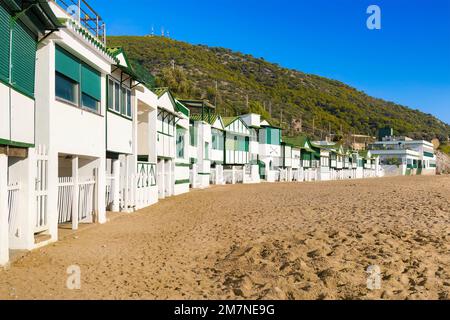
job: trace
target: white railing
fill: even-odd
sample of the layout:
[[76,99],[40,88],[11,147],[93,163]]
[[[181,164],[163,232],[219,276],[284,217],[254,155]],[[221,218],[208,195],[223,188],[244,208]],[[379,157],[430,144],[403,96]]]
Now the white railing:
[[48,221],[47,217],[48,213],[48,158],[47,150],[45,146],[39,146],[35,149],[36,155],[36,178],[35,185],[36,207],[36,213],[35,220],[34,233],[42,232],[48,230]]
[[80,178],[78,184],[78,199],[74,199],[74,190],[75,184],[72,177],[60,177],[58,180],[58,223],[60,224],[72,221],[73,215],[73,202],[78,201],[78,219],[80,222],[92,220],[93,215],[95,210],[95,206],[94,202],[95,198],[94,194],[96,182],[94,178]]
[[84,0],[53,0],[74,19],[87,30],[105,44],[106,42],[106,26],[103,20],[88,3]]
[[233,170],[231,169],[224,169],[223,172],[223,177],[226,184],[232,184],[233,182]]
[[128,178],[128,188],[124,188],[124,202],[123,206],[125,210],[138,210],[146,207],[154,203],[157,197],[156,182],[154,179],[154,174],[139,173],[139,174],[130,175]]
[[114,176],[108,175],[106,176],[105,185],[105,206],[107,210],[111,210],[114,200],[114,196],[115,180]]
[[78,203],[79,219],[80,221],[92,219],[94,212],[94,202],[95,198],[94,196],[95,186],[96,182],[94,178],[89,178],[79,183],[79,190],[78,194],[79,196]]
[[59,177],[58,180],[58,223],[60,224],[70,222],[72,219],[72,215],[73,193],[74,185],[72,177]]
[[13,183],[8,185],[7,189],[8,193],[8,217],[9,231],[12,232],[17,219],[18,211],[18,197],[20,190],[20,184],[18,183]]

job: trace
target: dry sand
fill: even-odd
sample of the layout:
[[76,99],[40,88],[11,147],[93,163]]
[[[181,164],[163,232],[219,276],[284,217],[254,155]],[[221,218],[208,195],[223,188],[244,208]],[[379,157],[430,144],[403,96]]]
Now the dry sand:
[[[0,271],[0,299],[97,299],[242,299],[405,299],[450,299],[450,176],[432,177],[407,177],[333,182],[220,186],[164,200],[149,208],[133,214],[125,214],[104,225],[91,227],[54,244],[32,252],[12,264],[9,270]],[[67,267],[74,264],[81,266],[81,290],[66,290]],[[381,290],[369,290],[366,285],[368,265],[379,265],[382,275]]]

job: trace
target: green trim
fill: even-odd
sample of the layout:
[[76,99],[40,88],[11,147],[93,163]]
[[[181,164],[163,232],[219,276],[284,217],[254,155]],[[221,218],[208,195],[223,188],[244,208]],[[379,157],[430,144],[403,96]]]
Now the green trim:
[[190,167],[190,164],[188,163],[175,163],[175,166],[178,167]]
[[158,133],[166,136],[173,137],[175,136],[169,134],[158,131],[156,132]]
[[429,152],[424,151],[423,154],[424,156],[432,158],[434,157],[434,154]]
[[36,145],[33,143],[27,143],[14,141],[0,138],[0,145],[6,145],[15,147],[26,148],[32,148]]
[[134,120],[133,119],[132,117],[129,117],[118,112],[109,108],[110,107],[107,107],[107,111],[118,116],[130,121]]
[[189,179],[185,179],[183,180],[177,180],[175,181],[175,185],[184,184],[189,184],[190,182],[190,180]]
[[193,164],[197,163],[197,159],[195,158],[190,158],[190,163]]
[[199,173],[201,172],[197,173],[199,175],[210,175],[210,173]]

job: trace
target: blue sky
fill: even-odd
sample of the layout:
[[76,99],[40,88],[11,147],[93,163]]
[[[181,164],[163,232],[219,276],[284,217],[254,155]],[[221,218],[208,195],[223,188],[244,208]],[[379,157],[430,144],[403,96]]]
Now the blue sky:
[[[149,34],[153,25],[156,34],[160,34],[162,27],[170,32],[171,38],[197,44],[219,46],[254,55],[290,68],[339,80],[366,92],[371,95],[412,107],[434,115],[450,124],[450,0],[290,0],[268,0],[264,1],[250,0],[127,0],[88,0],[106,21],[109,35],[142,35]],[[381,8],[381,30],[368,30],[366,26],[366,8],[374,3]]]

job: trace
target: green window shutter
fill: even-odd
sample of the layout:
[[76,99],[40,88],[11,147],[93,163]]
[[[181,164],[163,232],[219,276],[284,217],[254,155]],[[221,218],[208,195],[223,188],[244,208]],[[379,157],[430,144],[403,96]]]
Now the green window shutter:
[[250,139],[249,137],[245,137],[245,143],[244,150],[245,152],[249,152],[249,145]]
[[267,139],[267,144],[271,144],[272,140],[271,139],[271,129],[269,128],[266,129]]
[[80,74],[80,64],[79,60],[69,53],[63,49],[57,46],[55,54],[56,71],[62,74],[79,83],[81,79]]
[[1,38],[0,45],[0,79],[4,81],[9,82],[9,71],[10,61],[9,63],[10,55],[10,15],[6,9],[0,4],[0,40]]
[[34,96],[35,67],[36,57],[37,41],[34,35],[20,22],[14,22],[12,33],[12,51],[11,81],[12,85],[27,95]]
[[99,72],[88,66],[82,63],[81,70],[81,77],[82,79],[81,84],[81,88],[82,92],[94,98],[99,101],[101,100],[101,76]]

